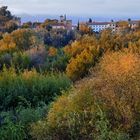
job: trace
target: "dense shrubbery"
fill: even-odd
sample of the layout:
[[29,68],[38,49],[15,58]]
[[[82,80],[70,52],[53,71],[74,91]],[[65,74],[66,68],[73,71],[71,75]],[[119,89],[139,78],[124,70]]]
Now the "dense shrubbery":
[[17,109],[13,111],[13,110],[6,112],[1,112],[0,115],[0,127],[1,131],[0,132],[0,136],[2,140],[18,140],[31,139],[31,137],[29,133],[30,128],[30,124],[37,121],[42,118],[47,111],[47,106],[44,104],[41,105],[36,108],[35,108],[27,107],[29,108],[20,107]]
[[86,35],[82,37],[78,40],[74,41],[72,44],[68,45],[64,48],[65,53],[70,56],[70,60],[67,66],[66,71],[67,75],[74,81],[81,78],[88,72],[89,68],[99,62],[100,59],[105,52],[119,51],[124,49],[129,48],[129,51],[139,53],[139,46],[140,40],[139,42],[140,32],[138,31],[122,34],[117,34],[113,33],[109,30],[104,30],[100,35],[96,36],[90,35]]
[[63,74],[57,74],[53,73],[43,74],[37,73],[35,69],[30,71],[26,70],[24,70],[24,72],[17,71],[16,69],[12,68],[6,69],[8,68],[4,68],[0,73],[0,112],[1,110],[0,117],[0,137],[4,139],[1,140],[21,140],[28,139],[31,137],[28,132],[29,132],[30,124],[37,121],[43,117],[46,109],[47,109],[49,104],[59,95],[61,95],[61,91],[63,90],[67,90],[71,85],[71,81]]
[[8,69],[4,68],[2,72],[0,72],[0,100],[1,100],[0,104],[0,108],[1,110],[13,108],[17,107],[18,105],[22,105],[26,107],[30,106],[29,105],[33,106],[37,106],[40,102],[44,102],[47,104],[54,99],[54,97],[61,94],[61,90],[68,89],[66,88],[70,87],[71,82],[70,81],[64,74],[40,74],[35,71],[36,70],[26,71],[26,70],[22,73],[20,72],[17,74],[15,69],[12,68]]
[[140,78],[140,64],[139,57],[135,54],[124,52],[118,52],[116,53],[106,54],[96,71],[97,77],[92,76],[86,79],[78,84],[76,89],[73,90],[68,94],[61,96],[53,105],[48,114],[46,119],[37,123],[32,125],[32,136],[39,140],[58,139],[88,139],[113,140],[127,140],[131,138],[139,138],[139,125],[140,120],[139,111],[140,103],[139,99],[140,93],[139,95],[140,88],[139,84]]

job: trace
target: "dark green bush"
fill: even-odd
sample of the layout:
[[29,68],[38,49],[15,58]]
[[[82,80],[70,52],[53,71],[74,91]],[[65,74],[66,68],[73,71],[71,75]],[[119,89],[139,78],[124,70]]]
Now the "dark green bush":
[[2,138],[2,140],[20,140],[31,139],[31,137],[29,133],[30,128],[30,124],[39,120],[43,118],[47,111],[47,106],[44,104],[43,104],[36,108],[34,108],[28,107],[30,108],[19,107],[15,110],[13,112],[13,110],[5,112],[1,112],[0,115],[0,138]]
[[15,116],[12,115],[10,111],[9,113],[7,112],[5,113],[1,113],[0,116],[0,123],[1,121],[0,126],[0,139],[3,140],[23,140],[27,137],[26,136],[24,129],[25,129],[23,125],[19,122],[16,122],[16,120]]
[[27,107],[31,105],[32,106],[37,106],[40,102],[44,102],[47,104],[51,102],[55,97],[61,94],[61,91],[66,89],[70,87],[71,83],[71,81],[63,74],[41,74],[36,72],[35,70],[20,72],[17,74],[14,68],[6,69],[5,67],[1,73],[0,71],[0,109],[2,110],[14,108],[20,105],[23,106]]

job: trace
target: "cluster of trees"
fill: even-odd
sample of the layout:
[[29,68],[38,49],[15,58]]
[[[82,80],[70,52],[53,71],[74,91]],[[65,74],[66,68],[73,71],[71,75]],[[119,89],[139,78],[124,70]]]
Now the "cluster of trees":
[[58,29],[56,30],[46,31],[45,35],[44,36],[44,43],[49,46],[53,46],[57,48],[60,48],[65,46],[71,41],[75,40],[77,37],[77,32],[71,30],[71,31],[64,30],[60,29],[58,31]]
[[69,45],[68,44],[65,48],[64,46],[64,52],[68,55],[70,59],[68,64],[66,68],[66,72],[68,76],[69,77],[74,81],[81,78],[87,74],[90,67],[93,66],[100,61],[100,59],[103,55],[105,53],[109,51],[118,51],[124,49],[129,49],[134,52],[138,52],[139,50],[140,32],[139,30],[134,32],[119,34],[115,34],[110,31],[110,30],[106,30],[104,31],[98,35],[85,35],[80,38],[80,39],[75,41]]

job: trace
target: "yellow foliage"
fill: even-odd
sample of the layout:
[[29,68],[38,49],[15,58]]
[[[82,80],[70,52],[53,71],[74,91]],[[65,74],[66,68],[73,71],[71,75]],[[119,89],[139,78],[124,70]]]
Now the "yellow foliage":
[[16,47],[16,45],[13,41],[12,37],[10,36],[8,35],[10,34],[6,34],[3,36],[3,40],[0,40],[0,52],[6,51],[10,50],[8,51],[15,49]]
[[79,30],[83,33],[86,33],[87,34],[91,32],[91,28],[87,25],[85,23],[81,23],[79,26]]
[[98,47],[96,38],[91,36],[85,36],[79,40],[76,41],[72,43],[72,44],[65,47],[64,50],[66,54],[71,56],[71,58],[68,65],[67,64],[66,72],[69,77],[73,80],[79,79],[80,78],[87,73],[88,68],[95,64],[95,58],[98,57],[99,53],[99,49]]
[[95,52],[93,52],[90,50],[91,48],[87,49],[84,49],[80,54],[76,55],[75,59],[74,57],[71,58],[69,63],[66,69],[66,73],[68,76],[69,77],[73,80],[75,80],[79,78],[84,75],[87,71],[87,70],[91,65],[95,63],[94,60],[97,54],[96,53],[96,49]]
[[[72,139],[70,138],[79,139],[96,139],[96,134],[99,135],[98,126],[96,126],[98,121],[102,121],[99,119],[104,119],[98,116],[99,111],[103,111],[106,115],[106,118],[110,126],[104,126],[108,132],[108,127],[111,128],[111,133],[115,131],[115,135],[118,132],[130,134],[128,133],[131,132],[136,135],[136,131],[132,129],[136,123],[140,121],[140,83],[139,85],[140,77],[140,66],[139,55],[135,54],[123,51],[125,52],[106,53],[100,63],[98,67],[93,72],[91,76],[82,80],[68,93],[70,94],[63,95],[55,102],[53,104],[45,120],[32,125],[32,134],[34,138],[39,140],[44,138],[49,139]],[[102,127],[107,122],[102,122]],[[96,77],[94,76],[96,71]],[[39,128],[39,133],[37,132]]]
[[48,51],[48,55],[51,56],[56,56],[57,54],[57,49],[53,47],[50,47]]
[[78,40],[74,41],[71,45],[69,45],[64,48],[64,52],[68,55],[75,57],[76,55],[81,53],[84,49],[89,48],[91,46],[97,46],[97,40],[94,36],[90,36],[86,35],[84,36]]
[[36,70],[34,69],[30,71],[26,70],[22,73],[23,80],[24,79],[28,80],[31,79],[33,77],[39,76],[38,75],[38,74]]
[[139,55],[128,52],[117,52],[115,53],[109,53],[104,56],[100,64],[99,80],[96,82],[96,86],[94,88],[95,91],[97,91],[100,97],[105,103],[108,108],[112,109],[112,114],[117,122],[113,122],[111,123],[117,126],[121,128],[119,129],[127,130],[133,127],[133,125],[139,116],[137,113],[140,112],[140,100],[139,102],[140,94],[140,87],[139,83],[140,77],[140,66]]
[[118,26],[124,29],[129,27],[129,23],[126,21],[119,21],[118,24]]
[[48,139],[58,139],[56,140],[75,138],[73,139],[79,138],[80,140],[81,136],[84,139],[93,139],[93,132],[95,132],[95,119],[96,105],[94,105],[94,99],[92,95],[93,94],[88,94],[88,90],[83,89],[85,90],[81,92],[75,90],[69,95],[63,95],[53,104],[51,109],[48,114],[46,119],[44,121],[40,122],[40,121],[30,127],[32,128],[31,134],[35,139],[42,140],[45,138]]
[[[135,72],[139,67],[140,66],[136,64],[139,63],[139,57],[136,57],[136,54],[124,52],[125,53],[117,52],[116,53],[112,53],[112,54],[109,53],[104,56],[106,57],[103,57],[103,62],[102,60],[101,66],[102,72],[106,74],[110,77],[116,77],[120,78],[125,76],[126,74],[126,76],[132,72],[134,71]],[[108,63],[109,62],[111,63]]]
[[21,29],[17,30],[9,34],[6,33],[6,35],[5,33],[2,40],[0,40],[0,52],[12,51],[19,50],[17,51],[25,50],[29,49],[31,47],[36,46],[38,45],[38,41],[35,35],[34,36],[34,32],[28,29]]

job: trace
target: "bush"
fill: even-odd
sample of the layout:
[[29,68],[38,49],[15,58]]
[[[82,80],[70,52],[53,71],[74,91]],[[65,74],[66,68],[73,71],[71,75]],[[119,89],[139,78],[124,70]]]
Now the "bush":
[[132,138],[139,139],[139,130],[140,114],[139,116],[140,102],[139,100],[140,96],[140,88],[139,84],[140,78],[140,65],[139,56],[136,54],[125,52],[117,52],[115,53],[109,53],[105,55],[97,68],[92,72],[96,73],[96,78],[94,73],[94,75],[79,82],[75,89],[74,89],[68,94],[61,96],[57,101],[53,103],[52,107],[48,113],[47,117],[43,120],[36,123],[32,124],[31,134],[34,138],[38,140],[53,139],[59,139],[63,140],[68,139],[83,139],[116,140],[127,140]]
[[103,140],[107,139],[108,140],[112,140],[112,139],[116,140],[120,138],[119,140],[128,140],[129,138],[126,133],[116,131],[111,129],[111,124],[108,119],[107,116],[104,116],[104,111],[103,113],[101,109],[99,110],[96,100],[91,93],[91,91],[87,89],[80,89],[80,93],[79,90],[75,91],[68,96],[69,95],[64,95],[59,98],[53,105],[48,114],[46,119],[43,120],[33,124],[32,125],[31,133],[32,137],[38,140],[50,140],[54,139],[63,140],[67,139],[68,140],[75,139],[79,139],[83,140],[87,139],[89,140],[96,139]]
[[40,104],[40,106],[36,108],[34,108],[28,107],[30,108],[19,107],[15,110],[13,112],[13,110],[5,112],[1,112],[0,115],[0,136],[2,139],[3,140],[18,140],[31,139],[31,137],[29,133],[30,128],[30,124],[39,120],[42,119],[47,111],[47,108],[45,104]]
[[31,105],[32,106],[36,106],[40,103],[38,102],[44,102],[47,104],[51,102],[55,97],[61,94],[61,91],[66,89],[70,87],[71,85],[71,81],[63,74],[42,74],[38,73],[34,70],[29,71],[25,70],[22,74],[22,72],[16,73],[16,70],[13,68],[8,69],[4,68],[2,72],[0,72],[0,101],[1,99],[0,106],[0,110],[14,108],[20,105],[27,107]]
[[140,81],[140,65],[139,56],[136,54],[124,52],[116,52],[118,53],[113,53],[105,55],[100,65],[101,69],[101,73],[98,75],[101,75],[101,79],[105,79],[100,82],[100,84],[101,90],[100,88],[102,98],[107,102],[109,107],[111,107],[114,113],[114,119],[117,121],[112,120],[112,124],[116,126],[121,126],[120,129],[127,130],[131,129],[138,118],[139,120],[139,111],[140,103],[138,99],[140,96],[139,92],[140,90],[139,79]]
[[24,131],[24,126],[20,123],[16,122],[14,115],[12,118],[11,116],[11,112],[10,114],[8,113],[2,113],[0,117],[1,119],[2,120],[3,117],[3,121],[1,121],[0,121],[2,124],[0,124],[0,136],[1,140],[24,140],[26,137],[26,135]]
[[[69,60],[69,56],[66,55],[62,49],[55,49],[53,48],[56,54],[54,56],[50,55],[47,56],[45,65],[44,66],[42,69],[47,69],[49,71],[58,71],[56,72],[60,71],[58,72],[64,72],[65,71]],[[49,55],[50,53],[50,47],[48,53]],[[52,48],[51,49],[52,51]]]

